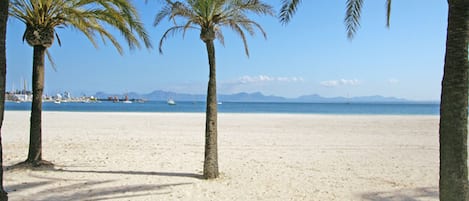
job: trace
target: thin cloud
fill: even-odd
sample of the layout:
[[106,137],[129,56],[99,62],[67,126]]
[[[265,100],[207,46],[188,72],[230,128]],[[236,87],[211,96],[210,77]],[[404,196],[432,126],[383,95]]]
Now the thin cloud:
[[390,84],[398,84],[399,82],[399,80],[394,78],[390,78],[390,80],[389,78],[387,82]]
[[252,92],[262,91],[265,93],[270,93],[267,91],[275,91],[282,87],[291,86],[295,85],[295,86],[299,85],[305,81],[302,77],[294,77],[296,76],[288,77],[280,77],[264,75],[258,75],[254,76],[246,75],[230,80],[222,81],[220,85],[218,86],[220,91],[224,93]]
[[246,75],[239,78],[238,79],[236,82],[240,84],[251,84],[256,83],[275,82],[302,82],[305,80],[301,77],[277,77],[269,76],[265,75],[251,76]]
[[331,87],[348,86],[354,86],[359,84],[360,83],[359,80],[355,79],[348,80],[346,79],[342,79],[338,80],[331,80],[319,82],[321,83],[319,84],[325,87]]

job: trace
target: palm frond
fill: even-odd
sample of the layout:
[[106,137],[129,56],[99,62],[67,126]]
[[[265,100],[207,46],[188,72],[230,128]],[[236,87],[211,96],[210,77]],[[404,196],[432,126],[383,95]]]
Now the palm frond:
[[392,0],[386,0],[386,25],[389,29],[390,25],[391,9],[391,6]]
[[[346,7],[346,13],[345,20],[344,20],[346,28],[347,36],[349,39],[353,39],[353,38],[357,31],[360,26],[360,19],[363,1],[364,0],[347,0]],[[386,0],[386,27],[390,27],[391,8],[392,0]]]
[[174,36],[177,33],[185,30],[186,27],[184,26],[174,26],[165,31],[165,32],[161,38],[159,44],[159,53],[162,54],[163,54],[163,44],[166,39],[170,36]]
[[[100,35],[104,44],[107,39],[114,45],[120,54],[124,52],[118,41],[107,29],[110,27],[118,30],[127,42],[130,49],[141,48],[140,42],[141,40],[147,49],[153,48],[150,39],[146,31],[135,7],[127,0],[29,0],[11,0],[9,13],[12,17],[17,19],[26,24],[27,27],[41,27],[49,30],[53,30],[58,27],[69,27],[78,30],[85,35],[94,46],[98,46],[95,40],[96,35]],[[61,42],[57,35],[59,46]]]
[[235,23],[231,24],[230,25],[231,29],[240,36],[241,40],[242,39],[245,51],[246,56],[249,58],[250,54],[249,56],[249,51],[246,37],[243,31],[239,25]]
[[[156,15],[154,25],[159,25],[162,20],[166,18],[174,23],[174,26],[170,28],[165,32],[160,40],[159,50],[162,54],[162,44],[168,37],[180,32],[185,35],[187,29],[199,29],[201,32],[201,38],[204,42],[212,40],[218,40],[223,46],[225,43],[222,30],[223,26],[229,28],[240,36],[244,44],[246,55],[249,56],[245,31],[250,35],[254,35],[256,30],[260,31],[266,39],[266,33],[259,24],[248,18],[248,14],[267,15],[274,16],[275,12],[271,6],[259,0],[194,0],[176,1],[166,0],[161,9]],[[180,25],[177,21],[182,22]]]
[[[238,9],[242,11],[243,12],[247,12],[245,11],[251,12],[254,14],[260,15],[275,16],[275,12],[272,6],[268,4],[255,0],[246,0],[248,1],[240,5]],[[295,10],[299,0],[293,0],[295,5]]]
[[56,72],[57,72],[57,68],[52,56],[49,51],[50,50],[46,50],[46,55],[48,60],[51,65],[52,69]]
[[346,5],[346,9],[345,24],[348,38],[351,39],[353,38],[356,32],[360,26],[360,21],[361,11],[363,3],[363,0],[347,0]]
[[282,0],[282,5],[279,16],[280,20],[281,23],[285,25],[285,24],[289,23],[292,17],[296,12],[298,7],[301,2],[300,0]]
[[221,29],[217,29],[215,33],[216,35],[216,37],[221,45],[224,46],[225,46],[225,42],[223,33],[222,33]]
[[192,22],[190,21],[189,21],[184,25],[183,32],[183,38],[185,38],[185,35],[188,29],[199,29],[196,27],[192,26]]
[[249,23],[247,24],[253,25],[260,31],[265,39],[267,39],[267,34],[264,29],[263,29],[261,25],[254,21],[249,20],[247,21],[243,21],[240,23],[244,24]]
[[57,39],[57,41],[59,45],[60,47],[61,45],[61,41],[59,35],[58,36],[57,32],[55,32],[55,35]]
[[165,5],[157,14],[154,20],[153,25],[154,26],[158,26],[162,20],[168,16],[171,16],[172,11],[171,9],[172,7],[168,5]]

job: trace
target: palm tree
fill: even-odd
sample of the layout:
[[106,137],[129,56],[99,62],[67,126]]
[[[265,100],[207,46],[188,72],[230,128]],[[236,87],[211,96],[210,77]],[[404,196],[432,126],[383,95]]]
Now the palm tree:
[[469,0],[448,0],[449,8],[445,59],[440,108],[440,126],[439,130],[440,150],[440,178],[439,182],[440,198],[441,201],[469,200],[467,156],[468,96],[468,85],[469,81],[468,77],[469,65],[468,57],[469,11]]
[[[203,174],[206,179],[210,179],[217,178],[219,174],[218,167],[217,134],[217,105],[216,82],[216,69],[214,40],[218,39],[223,45],[224,39],[221,28],[224,27],[229,27],[240,36],[244,44],[246,56],[249,56],[249,54],[245,32],[246,30],[250,35],[254,35],[254,28],[259,29],[266,38],[266,34],[260,25],[248,18],[246,14],[251,13],[262,15],[274,15],[272,7],[258,0],[198,0],[176,1],[166,0],[162,9],[157,13],[154,24],[156,26],[165,18],[174,22],[174,26],[168,29],[163,35],[159,44],[159,50],[161,54],[164,40],[175,33],[182,31],[184,35],[188,29],[195,29],[200,31],[200,39],[205,43],[208,55],[209,65],[210,70],[209,77],[207,97],[205,137],[205,148],[204,169]],[[177,18],[184,20],[183,24],[177,24]]]
[[[469,0],[448,0],[449,10],[445,59],[440,108],[440,126],[439,130],[440,150],[440,170],[439,191],[440,200],[445,201],[469,200],[468,172],[467,157],[468,98],[469,68],[468,53],[469,31]],[[360,13],[363,0],[347,0],[347,9],[345,21],[349,38],[352,38],[359,26]],[[297,6],[300,2],[293,0],[289,1],[285,0],[280,16],[282,22],[287,23],[296,10]],[[389,27],[389,19],[391,8],[391,0],[387,0],[387,24]]]
[[119,53],[123,53],[122,47],[111,33],[106,29],[105,25],[116,28],[125,38],[130,48],[140,47],[140,43],[133,33],[136,32],[148,49],[152,46],[140,20],[135,8],[129,1],[121,0],[12,0],[10,6],[10,15],[24,23],[26,27],[23,38],[34,49],[33,62],[33,98],[30,123],[30,140],[28,156],[25,162],[19,165],[32,166],[36,166],[53,165],[42,159],[42,133],[41,124],[42,102],[44,83],[44,60],[47,49],[52,45],[56,36],[59,46],[61,42],[54,28],[60,27],[70,27],[82,32],[96,47],[95,37],[97,33],[103,40],[108,39],[116,48]]
[[6,49],[5,45],[6,33],[6,28],[8,15],[8,11],[9,1],[7,0],[1,0],[0,3],[0,201],[7,201],[8,199],[7,194],[3,186],[3,167],[3,152],[1,137],[1,130],[3,122],[4,112],[5,94],[6,72]]

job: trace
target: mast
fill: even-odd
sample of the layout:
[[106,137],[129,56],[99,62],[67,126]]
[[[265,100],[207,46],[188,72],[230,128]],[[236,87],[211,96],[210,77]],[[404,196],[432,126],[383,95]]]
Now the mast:
[[22,80],[24,81],[24,89],[23,89],[25,94],[27,94],[27,83],[26,79]]

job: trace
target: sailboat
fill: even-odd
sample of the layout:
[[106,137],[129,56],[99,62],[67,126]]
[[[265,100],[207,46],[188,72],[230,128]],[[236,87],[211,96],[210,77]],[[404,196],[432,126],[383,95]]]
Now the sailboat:
[[32,100],[32,94],[27,89],[27,83],[26,79],[21,78],[23,83],[23,89],[21,90],[14,91],[14,95],[17,103],[22,102],[31,102]]
[[170,105],[176,105],[176,102],[171,98],[170,98],[167,100],[167,104]]

